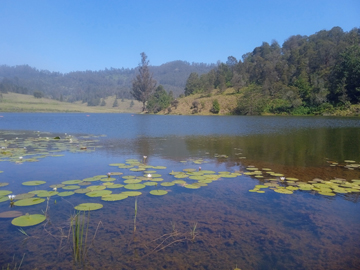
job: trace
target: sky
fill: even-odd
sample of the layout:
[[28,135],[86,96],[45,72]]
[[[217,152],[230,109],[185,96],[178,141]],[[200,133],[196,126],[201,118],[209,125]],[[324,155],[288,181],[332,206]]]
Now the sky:
[[135,68],[140,62],[140,53],[145,52],[151,65],[157,66],[171,61],[180,60],[189,62],[208,63],[226,62],[228,56],[233,56],[238,59],[264,42],[270,43],[275,39],[280,45],[292,35],[309,35],[338,26],[347,32],[355,27],[360,28],[360,0],[354,0],[199,0],[26,0],[0,0],[0,65],[12,66],[25,64],[37,69],[65,73],[73,71],[100,70],[107,68]]

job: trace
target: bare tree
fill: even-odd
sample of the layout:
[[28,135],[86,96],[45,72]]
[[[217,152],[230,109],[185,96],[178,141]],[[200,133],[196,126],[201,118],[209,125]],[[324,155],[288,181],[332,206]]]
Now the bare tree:
[[141,55],[141,62],[139,65],[139,73],[134,79],[132,83],[132,91],[131,93],[134,98],[139,101],[143,103],[143,111],[145,111],[146,105],[145,105],[154,89],[155,89],[157,82],[152,77],[152,75],[149,70],[149,62],[145,53],[143,52],[139,55]]

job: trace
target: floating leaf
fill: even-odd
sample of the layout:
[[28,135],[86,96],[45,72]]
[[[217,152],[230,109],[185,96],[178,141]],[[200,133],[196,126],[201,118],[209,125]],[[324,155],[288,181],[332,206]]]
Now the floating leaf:
[[66,196],[70,196],[76,193],[72,191],[64,191],[66,192],[62,192],[58,193],[58,196],[65,197]]
[[125,186],[121,184],[114,184],[106,187],[109,189],[110,188],[111,189],[120,188]]
[[146,187],[145,186],[144,184],[127,184],[129,185],[125,185],[124,188],[134,190],[142,189]]
[[23,213],[19,211],[7,211],[0,213],[0,218],[13,218],[18,217],[23,215]]
[[19,206],[27,206],[39,204],[45,201],[45,199],[41,198],[27,198],[29,199],[25,199],[17,201],[14,202],[14,205]]
[[106,186],[102,185],[99,185],[95,186],[88,186],[87,189],[89,189],[93,191],[106,189]]
[[123,194],[129,196],[138,196],[142,194],[142,192],[136,191],[126,191],[119,194]]
[[31,181],[23,182],[22,185],[29,186],[35,186],[47,183],[45,181],[41,181],[37,180],[38,181]]
[[72,185],[77,184],[82,182],[82,180],[69,180],[67,181],[63,181],[62,184],[67,185],[67,184]]
[[0,187],[3,187],[8,185],[9,183],[2,182],[4,183],[0,183]]
[[83,203],[81,204],[77,205],[79,206],[73,207],[77,210],[82,211],[89,211],[101,209],[103,206],[102,204],[96,203]]
[[74,193],[82,194],[90,192],[91,190],[87,188],[83,189],[78,189],[74,190]]
[[35,214],[31,215],[27,214],[13,219],[11,223],[16,226],[22,227],[33,226],[42,223],[47,218],[43,215],[39,214]]
[[190,185],[186,185],[183,187],[190,189],[196,189],[200,188],[200,186],[195,184],[188,184]]
[[73,190],[78,189],[81,187],[77,185],[71,185],[63,187],[63,189],[68,190]]
[[92,197],[99,197],[107,195],[109,195],[113,192],[110,190],[95,190],[97,191],[93,191],[86,193],[87,196]]
[[150,194],[154,195],[158,195],[159,196],[167,194],[168,192],[164,190],[153,190],[149,192],[151,193]]
[[9,200],[9,197],[7,196],[0,196],[0,202],[4,202]]
[[11,191],[5,190],[0,190],[0,196],[4,196],[9,195],[14,192]]
[[50,188],[61,188],[65,186],[64,184],[53,184],[55,185],[50,185]]
[[104,196],[102,196],[101,200],[108,201],[117,201],[122,200],[128,198],[128,195],[121,193],[119,194],[112,194]]
[[148,182],[144,182],[143,184],[147,186],[155,186],[158,184],[155,182],[150,181]]
[[41,192],[36,195],[39,197],[50,197],[58,194],[60,192],[54,191],[48,191],[44,192]]
[[143,181],[142,180],[136,179],[128,179],[124,181],[124,183],[131,184],[139,183]]
[[175,185],[174,183],[170,182],[165,182],[160,184],[162,185],[160,186],[166,186],[167,187]]

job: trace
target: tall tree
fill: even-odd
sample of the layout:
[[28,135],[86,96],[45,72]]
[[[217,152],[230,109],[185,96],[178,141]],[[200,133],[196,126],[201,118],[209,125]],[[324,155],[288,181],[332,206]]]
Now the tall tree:
[[132,91],[131,93],[134,98],[139,101],[143,103],[143,111],[145,111],[146,107],[146,105],[145,105],[149,98],[152,92],[155,88],[157,83],[152,77],[152,75],[149,70],[149,62],[145,53],[143,52],[139,55],[141,55],[141,62],[139,65],[139,73],[134,79],[132,83]]

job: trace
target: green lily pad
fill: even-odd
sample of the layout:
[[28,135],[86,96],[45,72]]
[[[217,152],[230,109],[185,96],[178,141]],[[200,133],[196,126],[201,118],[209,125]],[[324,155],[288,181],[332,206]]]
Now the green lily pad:
[[124,187],[124,185],[120,184],[114,184],[106,187],[109,189],[112,189]]
[[37,180],[38,181],[31,181],[23,182],[22,185],[29,186],[35,186],[47,183],[45,181],[41,181]]
[[87,188],[84,189],[78,189],[74,190],[74,193],[81,194],[87,193],[93,191]]
[[36,194],[36,195],[42,192],[47,192],[47,190],[33,190],[35,191],[30,191],[27,193]]
[[160,182],[164,180],[163,178],[152,178],[151,181],[158,182]]
[[114,194],[106,195],[101,197],[101,200],[108,201],[117,201],[122,200],[128,198],[128,195],[126,195],[121,193],[119,194]]
[[129,185],[125,185],[124,188],[134,190],[142,189],[146,187],[144,184],[127,184]]
[[4,190],[0,190],[0,196],[4,196],[9,195],[13,192],[12,191]]
[[31,198],[35,196],[35,194],[31,193],[22,193],[24,194],[19,194],[15,196],[14,200],[19,200]]
[[45,199],[41,198],[27,198],[29,199],[25,199],[17,201],[14,202],[14,205],[19,206],[27,206],[39,204],[45,201]]
[[77,185],[70,185],[68,186],[64,186],[63,189],[68,190],[73,190],[78,189],[81,187]]
[[153,190],[149,192],[151,193],[150,194],[154,195],[158,195],[159,196],[167,194],[168,192],[164,190]]
[[136,179],[128,179],[124,181],[124,183],[129,184],[133,184],[142,182],[142,180]]
[[293,191],[286,189],[281,189],[278,188],[274,189],[275,192],[283,194],[293,194]]
[[186,185],[183,187],[190,189],[198,189],[201,187],[199,185],[193,184],[188,184],[190,185]]
[[107,177],[105,178],[100,179],[100,181],[105,182],[109,182],[114,181],[117,179],[115,178],[109,177],[111,178]]
[[0,196],[0,202],[4,202],[9,200],[9,197],[7,196]]
[[84,180],[69,180],[67,181],[63,181],[62,184],[66,185],[69,184],[67,185],[72,185],[77,184],[82,182]]
[[0,187],[3,187],[8,185],[9,183],[2,182],[4,183],[0,183]]
[[172,186],[176,185],[172,182],[165,182],[161,183],[161,186],[170,187],[168,186]]
[[147,186],[157,186],[157,184],[159,183],[150,181],[148,182],[144,182],[143,184]]
[[58,194],[60,192],[54,191],[48,191],[44,192],[41,192],[36,195],[39,197],[50,197]]
[[31,215],[27,214],[13,219],[11,223],[16,226],[22,227],[33,226],[42,223],[47,218],[43,215],[39,214],[35,214]]
[[157,169],[165,169],[168,167],[162,166],[153,166],[153,169],[159,170]]
[[109,195],[113,192],[110,190],[95,190],[97,191],[93,191],[86,193],[87,196],[92,197],[99,197],[107,195]]
[[55,185],[50,185],[50,188],[61,188],[65,186],[64,184],[53,184]]
[[142,192],[136,191],[126,191],[119,194],[123,194],[129,196],[138,196],[142,194]]
[[89,190],[94,191],[106,189],[106,186],[102,185],[98,185],[96,186],[88,186],[87,189],[91,189]]
[[102,204],[96,203],[83,203],[81,204],[77,205],[79,206],[73,207],[77,210],[82,211],[89,211],[101,209],[103,206]]
[[179,185],[186,184],[186,181],[182,180],[175,180],[171,182],[175,184],[181,184]]
[[64,191],[66,192],[61,192],[57,194],[62,197],[68,196],[70,196],[76,193],[72,191]]
[[85,186],[93,184],[92,183],[87,181],[85,182],[78,183],[79,186]]
[[126,176],[121,177],[124,179],[134,179],[137,177],[130,175]]

